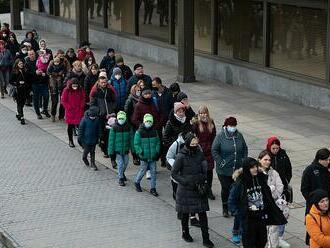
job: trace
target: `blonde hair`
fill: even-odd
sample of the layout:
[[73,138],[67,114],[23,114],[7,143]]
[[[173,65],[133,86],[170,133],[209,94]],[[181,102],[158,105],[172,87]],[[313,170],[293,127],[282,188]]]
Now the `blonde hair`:
[[[203,106],[200,106],[198,110],[198,114],[205,113],[208,115],[207,129],[211,134],[214,128],[214,124],[213,120],[210,116],[209,111],[206,105],[201,105]],[[201,133],[204,132],[204,128],[201,120],[200,115],[198,115],[198,121],[197,123],[199,130]]]

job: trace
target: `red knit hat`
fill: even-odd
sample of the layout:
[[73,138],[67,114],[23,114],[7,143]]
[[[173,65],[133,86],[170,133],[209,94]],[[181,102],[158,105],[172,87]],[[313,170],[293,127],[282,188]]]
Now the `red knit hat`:
[[275,140],[277,144],[278,143],[280,147],[280,142],[278,138],[275,136],[271,136],[273,137],[268,138],[267,142],[267,146],[266,147],[269,152],[271,149],[272,144],[274,144]]
[[237,119],[234,117],[229,117],[225,119],[223,126],[229,126],[227,125],[232,126],[237,126]]

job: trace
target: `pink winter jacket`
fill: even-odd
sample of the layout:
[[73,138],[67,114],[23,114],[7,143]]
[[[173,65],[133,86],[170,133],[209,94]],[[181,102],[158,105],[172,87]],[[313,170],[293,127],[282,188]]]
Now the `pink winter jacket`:
[[67,87],[64,90],[62,94],[61,101],[65,109],[65,122],[68,124],[78,125],[80,122],[84,114],[85,98],[84,88],[78,88],[77,90],[73,90],[70,82]]

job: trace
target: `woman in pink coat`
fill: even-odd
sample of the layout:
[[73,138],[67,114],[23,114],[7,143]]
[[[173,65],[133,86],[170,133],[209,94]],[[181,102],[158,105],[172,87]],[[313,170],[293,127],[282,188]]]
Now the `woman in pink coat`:
[[65,109],[65,121],[68,125],[67,132],[68,132],[69,142],[69,146],[71,147],[75,147],[74,143],[73,142],[73,132],[75,128],[75,126],[79,125],[80,122],[84,114],[85,96],[84,90],[79,84],[78,80],[76,78],[72,78],[74,79],[67,81],[67,85],[62,94],[61,101],[61,102]]

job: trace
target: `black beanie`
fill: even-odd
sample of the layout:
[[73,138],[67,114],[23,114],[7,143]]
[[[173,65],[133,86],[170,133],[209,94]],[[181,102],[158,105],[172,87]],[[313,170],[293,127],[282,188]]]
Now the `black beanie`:
[[309,202],[313,204],[318,208],[318,203],[324,198],[329,196],[327,192],[326,191],[321,189],[318,189],[314,191],[309,194]]
[[184,99],[187,99],[188,98],[187,94],[183,93],[184,92],[179,92],[177,96],[177,101],[180,102]]
[[192,139],[196,138],[196,135],[192,132],[188,132],[184,137],[185,144],[188,148],[190,146]]
[[99,112],[99,108],[96,106],[92,106],[87,110],[88,112],[88,116],[92,117],[96,117],[97,116]]
[[138,63],[136,64],[135,64],[133,68],[134,68],[134,72],[137,68],[142,67],[143,67],[143,65]]

